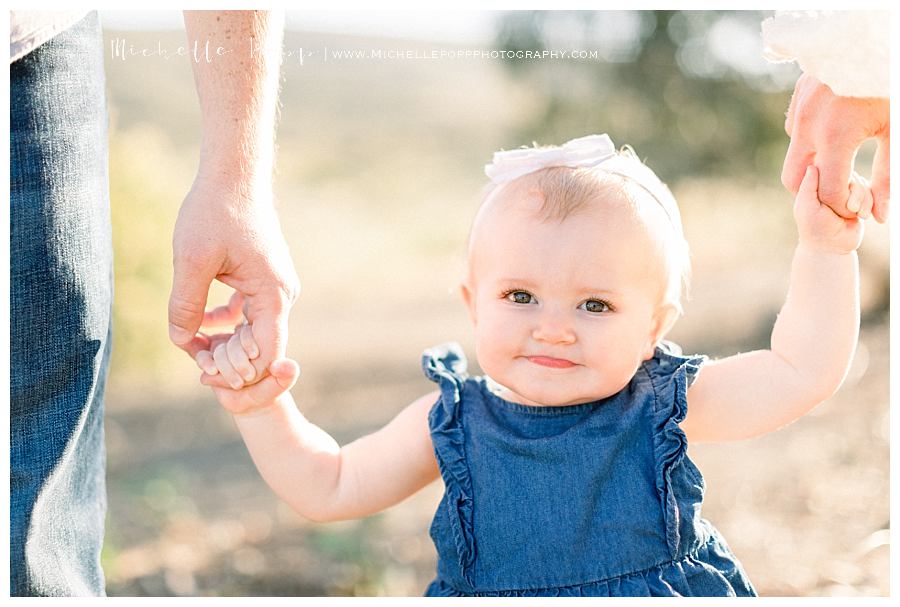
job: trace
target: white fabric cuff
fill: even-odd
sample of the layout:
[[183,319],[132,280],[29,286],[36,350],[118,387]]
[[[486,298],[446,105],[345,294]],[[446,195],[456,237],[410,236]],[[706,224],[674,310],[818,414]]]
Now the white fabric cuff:
[[836,95],[851,97],[890,97],[889,66],[890,57],[889,44],[890,13],[886,11],[777,11],[774,16],[761,22],[765,57],[772,62],[797,61],[803,71],[829,86]]

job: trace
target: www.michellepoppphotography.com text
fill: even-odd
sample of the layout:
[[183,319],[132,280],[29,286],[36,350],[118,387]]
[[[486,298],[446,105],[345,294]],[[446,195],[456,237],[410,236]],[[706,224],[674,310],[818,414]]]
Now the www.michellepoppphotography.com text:
[[[601,51],[576,49],[556,50],[543,49],[525,50],[466,48],[431,48],[405,49],[399,46],[376,48],[347,48],[319,46],[314,47],[282,48],[283,59],[303,64],[308,61],[338,61],[371,60],[377,61],[392,60],[483,60],[487,59],[552,60],[583,60],[604,61]],[[135,45],[122,36],[109,40],[110,59],[124,61],[131,59],[160,58],[165,60],[185,58],[196,63],[212,63],[218,58],[242,52],[252,59],[263,51],[257,41],[251,38],[243,47],[226,47],[214,44],[208,40],[204,41],[196,40],[189,44],[176,46],[166,45],[159,41],[154,45]]]

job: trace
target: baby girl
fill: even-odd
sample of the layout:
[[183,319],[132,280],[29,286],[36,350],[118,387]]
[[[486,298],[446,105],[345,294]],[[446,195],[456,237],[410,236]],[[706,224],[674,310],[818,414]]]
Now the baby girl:
[[[666,186],[630,150],[618,151],[606,135],[593,135],[553,147],[498,152],[486,170],[493,183],[475,218],[469,239],[468,271],[460,290],[474,327],[476,356],[485,376],[468,377],[465,357],[456,343],[425,351],[422,370],[439,388],[414,401],[383,428],[344,446],[302,416],[289,393],[299,371],[293,360],[274,361],[265,380],[238,390],[214,388],[220,403],[232,414],[258,470],[275,492],[301,515],[318,522],[363,517],[390,507],[440,477],[446,489],[430,529],[438,554],[437,576],[427,589],[427,595],[654,595],[715,596],[755,595],[751,582],[719,532],[700,515],[705,481],[686,453],[689,442],[741,440],[774,431],[809,412],[841,386],[856,344],[859,323],[857,250],[862,238],[862,220],[841,218],[817,200],[817,169],[809,167],[793,207],[799,234],[787,298],[771,334],[771,348],[715,360],[683,354],[664,338],[681,313],[680,296],[690,264],[677,204]],[[212,355],[203,352],[196,362],[208,374],[222,373],[231,384],[242,385],[257,350],[252,327],[244,325]],[[851,205],[865,218],[873,205],[866,185],[856,178],[850,188]]]

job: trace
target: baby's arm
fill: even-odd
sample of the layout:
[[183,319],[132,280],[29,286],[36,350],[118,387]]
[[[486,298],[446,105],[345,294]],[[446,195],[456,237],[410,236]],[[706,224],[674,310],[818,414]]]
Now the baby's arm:
[[[809,167],[795,201],[794,214],[798,226],[799,240],[793,260],[789,291],[772,333],[770,349],[737,355],[706,364],[687,393],[688,409],[682,428],[691,441],[724,441],[745,439],[775,430],[802,416],[829,397],[839,388],[848,369],[857,341],[859,325],[859,288],[857,250],[863,236],[861,219],[842,219],[817,199],[818,174],[814,167]],[[850,196],[863,217],[871,208],[871,194],[863,184],[853,183]]]
[[[264,479],[278,496],[304,517],[320,522],[362,517],[378,512],[405,499],[439,476],[427,420],[428,412],[437,399],[437,391],[419,398],[403,410],[383,428],[342,447],[327,433],[307,420],[297,408],[288,390],[295,383],[299,370],[292,360],[279,360],[269,366],[270,376],[256,384],[237,390],[213,387],[220,404],[231,413],[254,462]],[[242,342],[239,332],[232,338],[234,349],[252,347],[249,340]]]

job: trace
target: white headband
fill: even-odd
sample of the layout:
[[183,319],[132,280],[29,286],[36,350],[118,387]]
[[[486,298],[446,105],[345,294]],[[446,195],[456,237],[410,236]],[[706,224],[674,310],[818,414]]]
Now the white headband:
[[674,226],[680,231],[681,227],[680,217],[674,198],[669,190],[649,168],[635,158],[618,154],[613,143],[607,134],[601,134],[572,139],[561,146],[521,148],[514,150],[494,152],[491,164],[485,166],[485,173],[495,185],[512,181],[524,175],[549,167],[598,168],[625,178],[637,184],[649,193],[660,204]]

